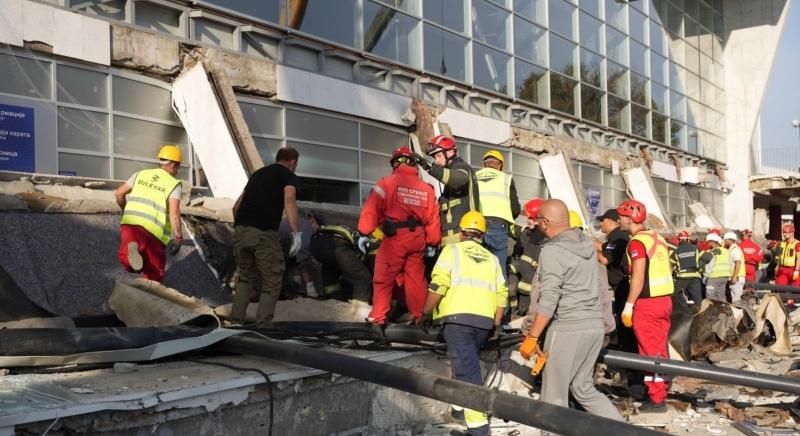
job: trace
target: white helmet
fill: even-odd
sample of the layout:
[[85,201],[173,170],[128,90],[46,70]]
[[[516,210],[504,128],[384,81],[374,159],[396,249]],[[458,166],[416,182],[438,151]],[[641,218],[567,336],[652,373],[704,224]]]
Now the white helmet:
[[723,242],[721,237],[715,233],[710,233],[706,236],[705,240],[710,242],[712,241],[717,243],[720,244]]
[[726,240],[737,241],[738,239],[737,235],[733,232],[731,231],[724,233],[724,239]]

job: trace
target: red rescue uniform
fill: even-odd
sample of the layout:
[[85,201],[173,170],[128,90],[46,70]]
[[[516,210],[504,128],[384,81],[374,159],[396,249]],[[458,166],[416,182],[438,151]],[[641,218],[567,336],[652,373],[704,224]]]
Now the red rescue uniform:
[[[423,257],[426,245],[435,246],[441,242],[441,232],[438,206],[433,188],[419,178],[417,169],[401,163],[394,170],[392,174],[379,180],[372,190],[362,210],[358,224],[358,231],[362,234],[370,234],[376,227],[381,226],[385,235],[376,255],[375,268],[373,279],[373,307],[368,319],[371,323],[384,324],[391,307],[392,291],[397,278],[402,274],[405,291],[405,298],[408,309],[417,319],[421,319],[427,295],[427,286]],[[389,229],[396,226],[394,233]]]
[[738,244],[742,251],[744,256],[746,280],[748,282],[755,282],[756,278],[756,274],[759,265],[763,260],[763,252],[761,246],[749,238],[743,238],[743,240]]

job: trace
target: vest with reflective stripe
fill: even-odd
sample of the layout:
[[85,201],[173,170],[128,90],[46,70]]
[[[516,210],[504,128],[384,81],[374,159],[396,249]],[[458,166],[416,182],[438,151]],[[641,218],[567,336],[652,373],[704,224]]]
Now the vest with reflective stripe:
[[[744,254],[741,249],[737,244],[732,244],[730,248],[728,249],[729,253],[734,247],[739,248],[740,256],[740,267],[738,272],[737,277],[746,277],[745,267]],[[730,269],[731,267],[730,273],[732,274],[734,270],[735,265],[732,259],[730,261]]]
[[700,276],[698,265],[699,252],[692,244],[683,242],[679,244],[673,254],[676,261],[676,276],[679,278],[699,278]]
[[708,278],[730,278],[732,271],[730,263],[730,257],[728,249],[724,247],[719,247],[720,253],[715,255],[715,262],[711,271]]
[[134,180],[134,185],[126,200],[126,204],[120,223],[141,226],[165,244],[169,242],[171,234],[171,228],[168,215],[168,198],[170,194],[180,182],[161,168],[140,170]]
[[[638,240],[644,245],[646,252],[648,263],[647,277],[648,281],[641,295],[644,297],[655,297],[672,295],[674,291],[674,285],[670,261],[669,251],[665,240],[654,231],[641,231],[633,236],[631,240]],[[629,254],[628,259],[629,265],[633,265]]]
[[512,177],[511,175],[490,167],[479,169],[476,173],[479,189],[480,211],[484,216],[500,218],[512,224],[514,223],[514,219],[512,215],[510,200],[510,189]]
[[780,251],[779,266],[794,268],[796,264],[797,253],[796,250],[797,241],[794,240],[789,243],[786,241],[782,241],[780,244]]
[[445,246],[433,269],[430,287],[431,291],[440,293],[445,288],[444,295],[433,312],[433,319],[489,329],[493,326],[495,314],[500,301],[504,303],[507,295],[500,266],[495,256],[485,248],[473,240],[467,240]]
[[352,231],[348,227],[339,225],[326,225],[320,227],[319,231],[335,235],[340,237],[348,242],[353,245],[355,245],[355,241],[353,238]]

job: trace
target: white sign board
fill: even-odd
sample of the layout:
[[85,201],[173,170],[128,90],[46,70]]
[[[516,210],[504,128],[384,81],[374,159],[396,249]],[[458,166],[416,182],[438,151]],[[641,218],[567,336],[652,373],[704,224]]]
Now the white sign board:
[[641,168],[633,168],[623,172],[628,188],[631,193],[633,198],[644,204],[647,210],[648,214],[652,214],[658,218],[667,225],[669,225],[660,207],[657,194],[654,190],[648,174]]
[[562,200],[567,205],[568,209],[579,213],[584,223],[589,223],[583,212],[581,205],[584,201],[583,194],[577,193],[566,162],[562,154],[545,157],[539,160],[540,166],[546,182],[550,194],[550,198]]

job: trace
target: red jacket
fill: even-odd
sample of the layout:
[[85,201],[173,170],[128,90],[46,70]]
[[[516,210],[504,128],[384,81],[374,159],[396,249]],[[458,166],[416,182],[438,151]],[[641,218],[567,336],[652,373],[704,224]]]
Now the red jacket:
[[437,246],[441,240],[441,233],[438,203],[433,188],[420,179],[416,168],[402,164],[395,169],[391,175],[381,178],[373,188],[362,210],[358,224],[358,231],[362,234],[370,234],[388,218],[399,222],[414,217],[421,222],[424,229],[426,245]]
[[742,251],[744,256],[744,263],[756,266],[763,260],[763,252],[761,246],[755,242],[751,239],[745,238],[738,244]]

